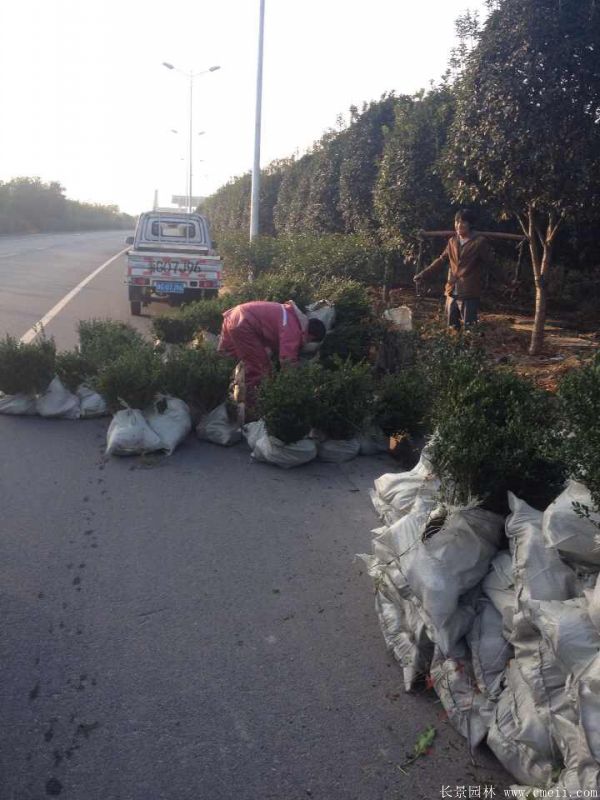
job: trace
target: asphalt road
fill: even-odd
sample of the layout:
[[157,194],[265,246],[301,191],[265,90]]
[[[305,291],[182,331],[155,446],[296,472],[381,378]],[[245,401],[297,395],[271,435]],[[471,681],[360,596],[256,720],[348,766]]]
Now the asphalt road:
[[[38,800],[52,795],[71,800],[378,800],[439,798],[443,786],[507,786],[508,778],[485,751],[472,761],[463,740],[448,726],[433,693],[404,694],[400,669],[386,652],[374,612],[371,584],[355,554],[370,549],[370,529],[379,524],[367,496],[374,477],[398,467],[387,455],[339,466],[317,463],[289,472],[252,462],[244,445],[226,449],[189,439],[171,458],[105,459],[106,420],[71,422],[0,417],[0,509],[0,800]],[[19,270],[5,271],[0,257],[0,326],[19,336],[87,274],[121,249],[124,233],[52,238],[46,251],[21,252]],[[48,327],[61,348],[75,344],[75,321],[88,316],[129,317],[120,258],[83,290]],[[418,735],[430,723],[438,733],[432,754],[401,770]],[[28,299],[28,276],[44,272],[44,281]],[[5,275],[13,276],[7,295]]]

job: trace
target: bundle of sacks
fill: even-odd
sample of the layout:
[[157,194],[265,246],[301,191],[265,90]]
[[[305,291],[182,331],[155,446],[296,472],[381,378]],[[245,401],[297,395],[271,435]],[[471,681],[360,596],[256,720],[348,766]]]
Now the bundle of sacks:
[[580,791],[600,791],[600,551],[596,540],[600,516],[585,519],[574,513],[573,502],[592,506],[587,488],[573,481],[543,513],[509,493],[510,514],[506,519],[476,507],[443,510],[435,506],[438,485],[425,452],[411,472],[384,475],[376,481],[372,500],[385,525],[373,531],[373,555],[363,555],[375,585],[376,607],[385,642],[401,665],[407,692],[422,678],[437,692],[452,724],[466,737],[472,750],[484,740],[522,787],[554,788],[560,797],[581,797]]
[[98,417],[107,414],[107,408],[104,399],[96,392],[84,384],[79,385],[74,393],[70,391],[56,375],[50,383],[45,391],[39,394],[31,394],[21,393],[10,395],[0,393],[0,413],[10,415],[39,415],[46,418],[77,419]]

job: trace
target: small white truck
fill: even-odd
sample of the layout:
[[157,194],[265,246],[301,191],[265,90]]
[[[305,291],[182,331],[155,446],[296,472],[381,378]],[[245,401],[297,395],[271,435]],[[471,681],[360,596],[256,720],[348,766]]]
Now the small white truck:
[[166,301],[172,305],[217,295],[222,285],[223,265],[211,241],[208,223],[205,217],[195,213],[189,214],[176,211],[153,211],[140,214],[134,237],[126,238],[126,244],[133,246],[127,253],[127,278],[131,315],[140,315],[142,306],[149,305],[153,300]]

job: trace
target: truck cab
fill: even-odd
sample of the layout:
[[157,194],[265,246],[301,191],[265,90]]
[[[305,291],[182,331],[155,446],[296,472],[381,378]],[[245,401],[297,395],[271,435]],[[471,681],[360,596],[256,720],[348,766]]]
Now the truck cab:
[[140,315],[142,307],[154,301],[167,302],[172,305],[217,295],[222,285],[222,262],[215,250],[211,240],[208,222],[204,216],[196,213],[189,214],[177,211],[153,211],[140,214],[134,237],[130,237],[126,242],[132,246],[127,255],[127,281],[131,315]]

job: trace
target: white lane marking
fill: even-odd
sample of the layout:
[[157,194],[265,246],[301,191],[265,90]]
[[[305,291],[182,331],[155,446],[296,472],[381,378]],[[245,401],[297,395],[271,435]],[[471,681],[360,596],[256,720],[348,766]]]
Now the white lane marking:
[[50,323],[53,318],[57,316],[64,307],[103,270],[126,252],[130,247],[126,247],[97,268],[84,279],[66,295],[41,319],[21,337],[20,341],[25,344],[29,343]]
[[13,257],[19,255],[18,253],[14,252],[15,253],[10,253],[0,254],[0,258],[2,258]]

